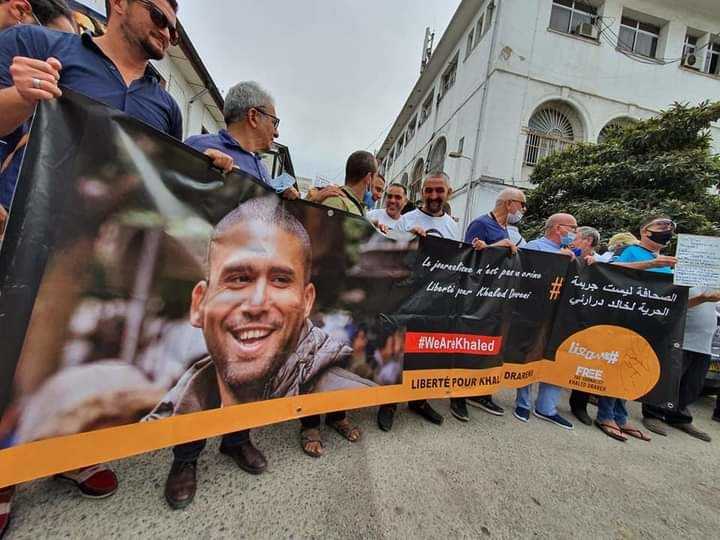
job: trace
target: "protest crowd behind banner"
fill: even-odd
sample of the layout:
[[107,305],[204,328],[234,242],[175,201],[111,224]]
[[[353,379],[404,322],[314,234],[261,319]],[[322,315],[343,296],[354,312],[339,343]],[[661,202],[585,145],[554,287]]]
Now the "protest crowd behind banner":
[[[510,188],[501,192],[493,211],[474,220],[465,232],[446,210],[452,184],[444,171],[429,171],[423,181],[421,207],[408,207],[406,186],[384,182],[374,155],[359,150],[347,159],[345,185],[313,189],[304,201],[292,177],[271,178],[260,157],[278,135],[279,114],[271,94],[254,82],[239,83],[229,91],[224,112],[227,129],[180,142],[180,109],[150,75],[139,77],[152,54],[162,57],[164,49],[137,51],[136,65],[125,65],[111,53],[122,43],[121,22],[142,37],[153,28],[162,30],[168,44],[177,38],[174,1],[135,2],[131,9],[113,14],[104,37],[78,36],[23,24],[0,33],[0,85],[17,100],[0,111],[5,140],[0,176],[5,233],[0,248],[0,420],[0,534],[7,524],[15,484],[52,474],[70,481],[91,498],[111,495],[118,488],[114,472],[98,463],[175,445],[164,496],[173,509],[191,504],[197,485],[195,468],[207,437],[224,435],[220,449],[249,473],[262,474],[268,462],[249,437],[251,428],[299,418],[302,450],[315,458],[324,454],[320,418],[351,443],[363,436],[346,410],[379,405],[378,425],[389,432],[398,403],[410,402],[410,409],[434,424],[444,419],[426,400],[449,397],[452,416],[468,422],[467,403],[499,416],[505,412],[491,397],[500,388],[518,389],[513,417],[525,423],[533,416],[568,430],[574,425],[557,411],[562,387],[573,390],[569,407],[580,422],[593,424],[614,440],[649,439],[647,432],[630,424],[624,400],[641,400],[646,430],[662,435],[668,423],[708,442],[710,437],[695,427],[688,407],[699,397],[717,321],[718,283],[717,239],[680,235],[678,259],[660,253],[677,231],[671,216],[647,216],[636,233],[611,231],[610,250],[598,254],[601,233],[567,213],[548,216],[543,236],[528,242],[520,235],[526,204],[524,192]],[[128,101],[109,99],[128,78],[139,87]],[[125,73],[116,80],[98,73],[103,66],[115,63]],[[591,397],[598,400],[598,418],[590,419],[586,406]],[[59,8],[52,16],[74,27],[69,11]],[[368,212],[367,205],[382,201],[382,207]],[[10,1],[17,8],[33,3]]]

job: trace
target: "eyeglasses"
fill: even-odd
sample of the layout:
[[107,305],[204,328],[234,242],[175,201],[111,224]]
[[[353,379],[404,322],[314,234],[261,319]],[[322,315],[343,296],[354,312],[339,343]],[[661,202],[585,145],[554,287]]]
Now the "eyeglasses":
[[275,129],[279,129],[278,128],[280,124],[280,119],[272,114],[268,113],[261,108],[259,107],[255,107],[256,110],[265,116],[269,117]]
[[163,11],[159,8],[150,0],[135,0],[145,7],[148,11],[152,22],[160,29],[168,29],[169,33],[169,40],[171,45],[177,45],[179,41],[179,33],[176,25],[173,25]]
[[671,220],[667,219],[661,219],[650,222],[645,228],[647,229],[654,228],[658,228],[662,230],[676,230],[676,223]]
[[511,199],[510,202],[515,202],[519,204],[520,204],[523,209],[527,209],[527,205],[525,201]]

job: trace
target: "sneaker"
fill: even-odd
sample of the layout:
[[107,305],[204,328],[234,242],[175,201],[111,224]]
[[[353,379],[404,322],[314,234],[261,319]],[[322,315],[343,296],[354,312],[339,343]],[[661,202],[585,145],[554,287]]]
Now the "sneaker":
[[569,430],[573,430],[573,424],[558,414],[552,415],[545,415],[537,411],[533,411],[535,416],[565,429]]
[[450,411],[453,416],[460,421],[465,422],[469,422],[469,416],[464,398],[460,398],[458,399],[451,399]]
[[13,485],[5,488],[0,489],[0,537],[1,539],[9,526],[11,513],[11,505],[14,494],[15,488]]
[[114,472],[106,465],[100,464],[71,471],[56,475],[53,477],[59,480],[71,483],[77,487],[84,497],[99,499],[109,497],[115,493],[118,487],[118,481]]
[[712,440],[711,436],[707,433],[702,431],[697,428],[691,423],[687,423],[685,424],[670,424],[674,427],[684,432],[693,437],[705,442],[711,442]]
[[529,421],[530,411],[531,410],[521,407],[516,407],[513,413],[513,416],[519,420],[526,423]]
[[502,407],[494,403],[491,396],[480,396],[478,397],[471,397],[467,398],[467,401],[471,406],[479,408],[490,414],[497,416],[503,416],[505,411]]
[[409,409],[434,424],[441,425],[444,420],[443,416],[433,409],[427,400],[421,400],[417,401],[413,401],[409,403]]

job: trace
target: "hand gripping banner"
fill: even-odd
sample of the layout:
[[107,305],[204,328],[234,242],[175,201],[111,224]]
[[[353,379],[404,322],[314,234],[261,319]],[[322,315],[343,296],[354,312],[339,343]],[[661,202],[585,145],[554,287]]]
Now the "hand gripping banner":
[[0,257],[0,486],[198,439],[318,413],[417,399],[484,394],[543,381],[592,393],[642,400],[672,407],[676,399],[687,292],[664,276],[603,265],[584,266],[560,255],[523,251],[515,256],[496,248],[477,252],[465,244],[434,238],[384,237],[363,219],[303,201],[284,202],[257,180],[239,172],[224,175],[210,167],[208,158],[135,120],[68,91],[61,100],[43,103],[36,113]]

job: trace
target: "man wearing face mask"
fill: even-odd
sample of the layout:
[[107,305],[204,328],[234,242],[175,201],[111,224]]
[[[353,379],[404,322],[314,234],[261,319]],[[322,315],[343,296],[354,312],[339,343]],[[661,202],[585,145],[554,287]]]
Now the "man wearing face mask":
[[[711,437],[693,425],[693,418],[688,406],[695,402],[700,395],[710,362],[712,341],[717,324],[715,305],[720,299],[720,292],[695,287],[690,289],[683,343],[682,375],[680,385],[677,407],[670,409],[644,404],[642,405],[643,423],[647,429],[661,436],[667,436],[666,424],[674,427],[697,439],[707,442],[711,442]],[[676,229],[675,223],[667,216],[657,215],[644,218],[640,228],[640,244],[628,246],[614,262],[625,267],[671,274],[676,262],[675,257],[661,255],[660,251],[668,245],[672,239]]]
[[[487,246],[508,248],[512,254],[517,253],[517,244],[511,240],[508,225],[517,225],[521,220],[527,207],[525,194],[521,190],[514,188],[505,188],[499,193],[493,210],[487,214],[482,215],[471,222],[465,234],[465,242],[470,243],[477,249]],[[504,415],[504,409],[494,402],[491,395],[485,395],[466,398],[451,398],[451,414],[460,421],[469,421],[466,403],[478,408],[492,415],[500,416]]]
[[[574,253],[567,248],[575,241],[577,226],[577,221],[572,215],[564,213],[551,215],[546,222],[544,236],[527,243],[524,249],[553,253],[563,254],[574,258]],[[536,417],[554,424],[565,429],[572,430],[573,424],[557,413],[557,407],[560,397],[561,391],[559,387],[545,383],[540,383],[533,413]],[[532,408],[530,386],[526,386],[517,390],[515,410],[513,414],[517,419],[523,422],[528,422]]]

